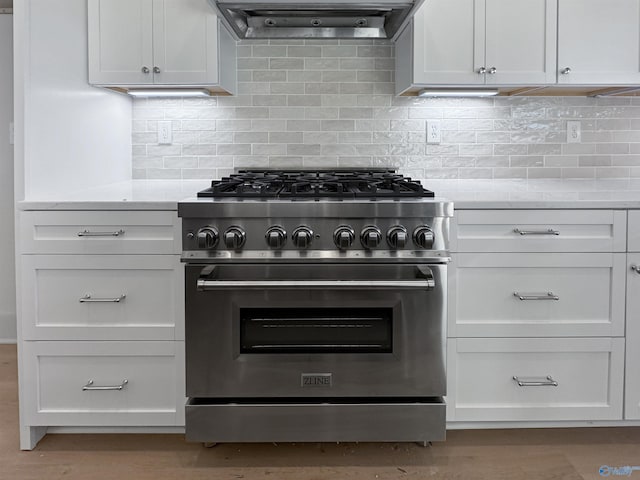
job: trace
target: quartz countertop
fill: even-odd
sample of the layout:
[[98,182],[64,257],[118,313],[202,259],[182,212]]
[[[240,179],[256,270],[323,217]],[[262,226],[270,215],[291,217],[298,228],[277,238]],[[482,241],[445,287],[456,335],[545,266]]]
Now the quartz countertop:
[[133,180],[67,193],[51,194],[30,198],[17,204],[19,210],[177,210],[177,203],[189,197],[194,197],[198,191],[205,189],[211,185],[211,180]]
[[[423,186],[435,192],[437,197],[454,202],[456,209],[577,208],[640,208],[640,179],[550,179],[468,180],[421,179]],[[196,192],[210,186],[210,180],[133,180],[69,193],[34,197],[18,203],[18,208],[22,210],[177,210],[177,202],[195,197]]]
[[436,192],[440,196],[453,201],[456,209],[526,209],[539,208],[543,209],[578,208],[640,208],[640,179],[510,179],[508,180],[421,180],[424,186]]

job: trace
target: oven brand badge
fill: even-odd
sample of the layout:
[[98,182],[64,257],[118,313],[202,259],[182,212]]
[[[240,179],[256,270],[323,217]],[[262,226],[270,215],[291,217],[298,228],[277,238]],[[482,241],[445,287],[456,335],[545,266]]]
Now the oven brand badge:
[[305,373],[301,373],[301,387],[332,387],[332,373],[321,373],[317,374]]

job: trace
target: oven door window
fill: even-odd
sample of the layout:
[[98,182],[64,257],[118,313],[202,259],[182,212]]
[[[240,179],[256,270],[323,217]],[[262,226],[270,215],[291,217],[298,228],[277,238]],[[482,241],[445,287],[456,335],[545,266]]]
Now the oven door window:
[[241,353],[392,353],[392,320],[393,316],[391,308],[240,308],[240,331]]

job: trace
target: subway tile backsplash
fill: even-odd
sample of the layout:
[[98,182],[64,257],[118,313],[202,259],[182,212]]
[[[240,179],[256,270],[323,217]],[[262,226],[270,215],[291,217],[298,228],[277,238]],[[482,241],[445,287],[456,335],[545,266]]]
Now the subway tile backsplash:
[[[640,177],[640,98],[516,97],[427,99],[393,96],[394,51],[389,43],[374,40],[272,41],[242,41],[238,49],[238,95],[234,97],[159,99],[133,99],[133,179],[220,178],[239,168],[273,168],[392,167],[407,175],[419,178],[589,178]],[[173,144],[157,145],[157,124],[158,120],[172,120]],[[426,143],[426,123],[430,120],[440,120],[443,141],[436,145]],[[566,143],[566,120],[581,121],[582,143]]]

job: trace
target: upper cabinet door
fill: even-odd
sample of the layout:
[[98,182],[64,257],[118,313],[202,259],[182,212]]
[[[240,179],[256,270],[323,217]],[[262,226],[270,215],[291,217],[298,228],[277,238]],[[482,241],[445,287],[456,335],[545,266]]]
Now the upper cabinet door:
[[640,84],[640,0],[559,0],[558,33],[558,82],[564,84],[599,84],[611,85]]
[[197,85],[218,83],[218,29],[217,17],[206,1],[200,0],[153,0],[153,25],[154,31],[153,40],[155,84],[192,84]]
[[89,83],[93,85],[134,89],[148,85],[161,86],[201,86],[213,92],[229,94],[235,92],[237,79],[236,41],[220,23],[207,0],[88,0],[89,54]]
[[557,0],[486,0],[486,84],[512,85],[525,84],[526,85],[556,83],[556,48]]
[[93,84],[109,84],[122,83],[144,85],[153,83],[152,8],[152,0],[88,0],[88,14],[89,82]]
[[479,69],[484,66],[485,34],[485,0],[427,0],[414,16],[414,76],[413,83],[434,85],[465,84],[471,85],[484,83],[484,75],[478,73]]

